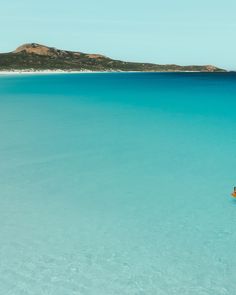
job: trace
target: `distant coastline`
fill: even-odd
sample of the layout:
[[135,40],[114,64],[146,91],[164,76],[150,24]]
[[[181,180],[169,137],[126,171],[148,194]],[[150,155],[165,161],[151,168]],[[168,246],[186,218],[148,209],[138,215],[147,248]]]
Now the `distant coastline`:
[[42,70],[38,71],[32,70],[20,70],[4,71],[0,70],[0,75],[23,75],[40,74],[67,74],[65,73],[72,74],[89,73],[101,73],[103,72],[87,71],[72,71],[54,70]]
[[70,71],[56,70],[52,70],[32,71],[21,71],[17,70],[7,71],[1,71],[0,69],[0,76],[9,75],[42,75],[61,74],[97,74],[126,73],[167,73],[165,74],[172,73],[180,73],[178,74],[185,73],[209,73],[213,74],[214,73],[231,73],[226,71],[222,72],[213,72],[193,71],[146,71],[142,71],[144,72],[138,71]]
[[0,73],[13,73],[17,74],[28,73],[76,73],[99,72],[227,72],[227,71],[212,65],[198,65],[182,66],[174,64],[165,64],[163,65],[150,63],[130,62],[112,59],[103,55],[97,54],[93,54],[63,50],[34,43],[29,43],[21,46],[12,52],[0,54]]

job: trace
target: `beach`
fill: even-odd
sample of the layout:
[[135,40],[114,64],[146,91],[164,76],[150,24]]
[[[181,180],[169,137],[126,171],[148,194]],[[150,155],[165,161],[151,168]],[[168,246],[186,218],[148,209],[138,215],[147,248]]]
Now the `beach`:
[[21,75],[19,74],[26,75],[33,75],[37,74],[41,75],[50,74],[81,74],[92,73],[96,74],[101,73],[126,73],[201,73],[201,71],[163,71],[157,72],[159,71],[152,72],[154,71],[149,72],[149,71],[144,72],[138,71],[96,71],[86,70],[76,71],[70,70],[72,71],[58,70],[38,70],[40,71],[34,70],[30,71],[26,70],[14,70],[12,71],[0,71],[0,75]]
[[22,74],[26,75],[35,74],[64,74],[68,73],[72,74],[87,73],[98,73],[100,72],[88,71],[72,71],[54,70],[49,70],[31,71],[19,70],[14,70],[12,71],[0,71],[0,75],[9,75]]

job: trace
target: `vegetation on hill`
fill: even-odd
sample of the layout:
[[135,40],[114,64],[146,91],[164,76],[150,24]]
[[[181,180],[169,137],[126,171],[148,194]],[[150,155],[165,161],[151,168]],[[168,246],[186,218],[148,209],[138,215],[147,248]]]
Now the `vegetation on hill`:
[[96,54],[88,54],[80,52],[76,52],[61,50],[34,43],[26,44],[19,47],[14,52],[0,54],[0,71],[27,70],[31,71],[50,70],[79,71],[123,71],[160,72],[192,71],[211,72],[222,72],[223,70],[213,66],[193,66],[165,65],[146,63],[127,62],[118,60],[114,60],[105,56]]

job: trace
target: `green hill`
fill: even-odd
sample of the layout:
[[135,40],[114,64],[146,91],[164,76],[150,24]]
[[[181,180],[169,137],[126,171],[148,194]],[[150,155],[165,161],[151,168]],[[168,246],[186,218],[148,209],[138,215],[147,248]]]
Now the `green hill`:
[[167,65],[163,65],[147,63],[127,62],[118,60],[114,60],[105,56],[97,54],[91,54],[61,50],[55,48],[49,47],[35,43],[30,43],[18,47],[15,51],[7,53],[0,53],[0,71],[15,71],[19,70],[28,71],[53,70],[74,71],[119,71],[164,72],[194,71],[207,72],[221,72],[225,70],[210,65],[200,66],[190,65],[192,66]]

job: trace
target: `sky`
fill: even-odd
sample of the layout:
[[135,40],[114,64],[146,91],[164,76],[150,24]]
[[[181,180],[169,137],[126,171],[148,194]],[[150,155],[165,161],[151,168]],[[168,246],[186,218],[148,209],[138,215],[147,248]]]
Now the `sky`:
[[115,0],[56,0],[0,0],[1,5],[0,16],[0,52],[12,51],[21,44],[34,42],[62,49],[103,54],[112,58],[130,61],[152,62],[162,64],[201,65],[206,64],[211,64],[231,70],[236,70],[236,0]]

